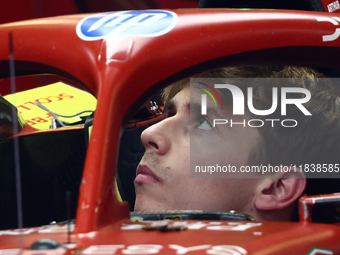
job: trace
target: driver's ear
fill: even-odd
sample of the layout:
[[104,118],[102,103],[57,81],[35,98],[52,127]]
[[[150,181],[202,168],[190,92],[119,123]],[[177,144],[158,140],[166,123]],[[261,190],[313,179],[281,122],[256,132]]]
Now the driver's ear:
[[288,173],[280,173],[279,177],[275,178],[267,178],[263,179],[260,183],[258,191],[255,202],[255,205],[258,210],[275,210],[282,209],[294,203],[303,193],[305,189],[306,185],[306,177],[303,171],[302,173],[299,168],[290,168]]

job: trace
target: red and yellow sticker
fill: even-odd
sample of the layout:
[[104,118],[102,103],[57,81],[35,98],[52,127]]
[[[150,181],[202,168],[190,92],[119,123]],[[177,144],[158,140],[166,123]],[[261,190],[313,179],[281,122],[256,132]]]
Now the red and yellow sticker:
[[[48,129],[53,118],[51,114],[41,109],[33,103],[36,101],[43,105],[53,112],[63,115],[73,115],[85,110],[95,110],[97,103],[96,97],[86,92],[61,82],[58,82],[53,84],[25,91],[19,92],[15,94],[6,95],[5,98],[14,105],[15,105],[27,123],[33,127],[39,129]],[[75,117],[67,118],[60,117],[60,120],[73,123],[81,120],[79,116]],[[84,113],[83,116],[91,115],[89,113]]]

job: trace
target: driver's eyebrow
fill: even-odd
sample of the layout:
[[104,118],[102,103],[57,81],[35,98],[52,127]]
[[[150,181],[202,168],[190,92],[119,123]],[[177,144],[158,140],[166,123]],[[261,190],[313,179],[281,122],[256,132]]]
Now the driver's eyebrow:
[[[199,103],[187,101],[187,102],[184,103],[185,108],[189,109],[188,110],[196,113],[201,112],[201,104]],[[164,109],[164,113],[168,113],[171,112],[176,111],[176,104],[172,98],[168,103],[165,104]],[[207,113],[212,115],[220,119],[222,119],[222,118],[219,113],[216,109],[216,107],[207,107]]]
[[[199,103],[194,102],[190,102],[189,104],[188,102],[187,108],[193,112],[201,112],[201,104]],[[207,110],[207,112],[210,116],[210,114],[220,119],[224,119],[220,116],[220,114],[216,109],[216,107],[209,107],[208,105]]]
[[[166,103],[164,107],[164,111],[162,112],[166,113],[176,111],[177,107],[175,101],[172,99]],[[188,109],[189,111],[190,109],[190,101],[186,101],[188,102],[183,103],[184,107]]]

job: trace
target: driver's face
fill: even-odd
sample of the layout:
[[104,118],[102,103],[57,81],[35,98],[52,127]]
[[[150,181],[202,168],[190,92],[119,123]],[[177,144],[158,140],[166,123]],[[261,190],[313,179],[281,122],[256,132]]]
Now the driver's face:
[[[190,122],[190,89],[188,85],[174,97],[169,108],[169,117],[145,130],[140,137],[146,149],[145,153],[137,169],[137,176],[135,180],[136,196],[135,211],[184,210],[227,211],[234,210],[238,212],[251,213],[255,199],[256,187],[259,179],[195,178],[190,178],[190,158],[192,164],[205,165],[205,159],[212,160],[220,165],[232,165],[236,166],[247,165],[248,157],[251,150],[256,144],[259,134],[256,128],[245,127],[234,129],[228,128],[225,124],[213,130],[208,122],[191,116]],[[224,115],[227,120],[227,112],[218,109],[220,115]],[[190,147],[195,149],[195,155],[190,155]],[[195,97],[191,100],[199,101],[199,97]]]

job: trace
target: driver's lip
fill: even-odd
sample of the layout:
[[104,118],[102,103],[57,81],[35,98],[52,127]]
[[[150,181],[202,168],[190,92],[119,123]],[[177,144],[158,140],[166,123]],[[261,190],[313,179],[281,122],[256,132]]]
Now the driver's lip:
[[135,183],[144,184],[153,184],[151,183],[158,184],[162,184],[162,180],[146,165],[140,164],[137,168],[136,177],[134,181]]

